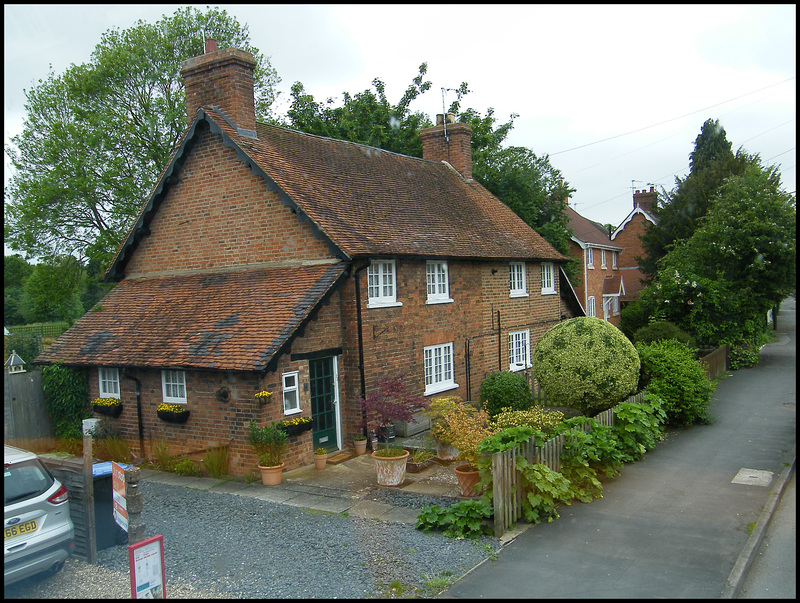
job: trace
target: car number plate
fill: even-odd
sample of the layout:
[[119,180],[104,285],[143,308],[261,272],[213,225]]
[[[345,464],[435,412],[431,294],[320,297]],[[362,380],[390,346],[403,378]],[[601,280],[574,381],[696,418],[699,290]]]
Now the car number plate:
[[4,529],[4,540],[5,540],[36,531],[37,527],[37,523],[35,520],[31,520],[18,525],[11,526]]

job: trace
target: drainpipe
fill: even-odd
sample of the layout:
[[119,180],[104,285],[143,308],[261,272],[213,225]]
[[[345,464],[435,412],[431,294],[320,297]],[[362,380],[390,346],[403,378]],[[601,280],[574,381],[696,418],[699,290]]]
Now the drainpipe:
[[140,449],[143,459],[145,458],[144,439],[144,435],[142,419],[141,390],[141,381],[136,377],[128,374],[128,370],[124,367],[121,372],[123,376],[135,382],[136,400],[137,412],[138,430]]
[[[370,262],[356,269],[353,274],[355,287],[355,297],[357,316],[358,357],[358,365],[360,380],[360,386],[361,398],[366,398],[364,356],[362,326],[361,300],[360,281],[360,272],[368,268]],[[366,418],[365,411],[362,409],[362,418],[365,422]],[[364,428],[364,435],[366,435],[366,428]]]

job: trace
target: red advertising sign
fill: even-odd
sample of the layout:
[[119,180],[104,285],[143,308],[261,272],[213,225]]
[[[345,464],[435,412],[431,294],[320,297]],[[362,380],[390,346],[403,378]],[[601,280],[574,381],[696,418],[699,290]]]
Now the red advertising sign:
[[112,510],[115,521],[123,529],[128,532],[128,519],[126,503],[126,490],[125,469],[115,462],[112,462]]
[[131,595],[133,599],[161,599],[166,598],[165,584],[166,584],[164,565],[163,536],[159,535],[128,546],[131,584]]

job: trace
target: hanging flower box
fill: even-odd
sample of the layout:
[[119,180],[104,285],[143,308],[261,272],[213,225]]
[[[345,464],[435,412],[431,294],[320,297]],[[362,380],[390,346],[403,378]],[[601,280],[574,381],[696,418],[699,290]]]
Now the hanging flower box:
[[115,398],[98,398],[92,401],[93,412],[114,418],[119,417],[123,409],[123,407],[120,400]]
[[173,404],[162,404],[157,407],[157,414],[158,418],[166,422],[180,424],[185,423],[191,412],[183,407],[184,406]]
[[273,392],[265,391],[260,391],[255,394],[255,398],[261,407],[262,406],[269,402],[273,396]]
[[311,430],[312,426],[312,421],[310,417],[297,417],[290,419],[284,419],[278,423],[278,427],[290,436],[297,436],[306,431]]

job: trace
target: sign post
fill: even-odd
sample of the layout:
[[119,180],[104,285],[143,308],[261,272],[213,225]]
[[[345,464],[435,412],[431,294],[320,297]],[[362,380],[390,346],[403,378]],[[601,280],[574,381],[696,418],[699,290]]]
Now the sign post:
[[163,542],[163,535],[158,535],[128,546],[131,584],[131,595],[133,599],[166,599]]
[[126,486],[125,469],[115,462],[112,462],[112,510],[115,521],[123,530],[128,531],[128,517],[126,499]]

